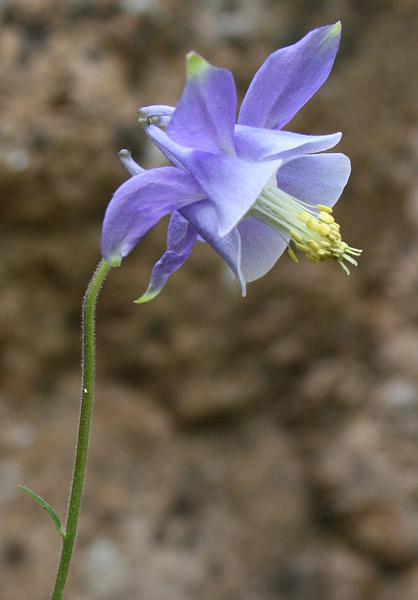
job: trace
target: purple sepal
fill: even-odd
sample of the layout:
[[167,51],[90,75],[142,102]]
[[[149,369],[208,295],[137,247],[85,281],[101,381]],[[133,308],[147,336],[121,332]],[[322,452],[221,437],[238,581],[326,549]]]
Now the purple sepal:
[[178,144],[198,150],[213,152],[221,151],[231,155],[235,154],[233,138],[236,113],[237,100],[234,80],[232,75],[228,70],[215,67],[206,62],[204,67],[200,72],[193,74],[188,78],[180,100],[167,126],[167,132],[170,138]]
[[230,233],[222,237],[219,236],[217,230],[217,215],[213,205],[210,201],[205,200],[201,202],[190,205],[180,210],[181,214],[191,223],[198,232],[201,238],[209,244],[221,257],[228,265],[237,279],[241,287],[242,296],[246,296],[246,283],[241,268],[241,240],[238,228],[234,228]]
[[164,216],[180,208],[203,198],[202,190],[189,174],[173,167],[161,167],[142,173],[131,178],[121,185],[116,191],[107,208],[104,219],[102,231],[102,255],[111,266],[119,266],[121,261],[153,226]]
[[260,162],[246,160],[239,157],[226,155],[225,153],[212,153],[189,149],[174,142],[165,132],[154,126],[150,126],[146,128],[147,134],[167,157],[176,165],[187,170],[199,184],[216,209],[217,219],[217,234],[222,237],[229,233],[245,215],[256,200],[260,192],[282,163],[281,159],[258,161]]
[[315,93],[328,77],[337,52],[341,34],[341,23],[319,28],[310,32],[298,42],[290,46],[278,50],[270,55],[257,72],[254,77],[243,100],[238,120],[240,124],[271,129],[281,129]]
[[148,302],[157,296],[163,288],[170,275],[185,263],[191,252],[197,236],[197,232],[194,228],[187,220],[183,218],[179,212],[175,211],[171,216],[167,235],[167,250],[157,262],[154,266],[152,271],[149,285],[145,293],[134,302],[139,303]]
[[256,161],[260,161],[281,159],[284,163],[304,155],[320,152],[327,150],[335,146],[341,140],[341,133],[339,132],[333,134],[321,135],[307,135],[295,133],[287,131],[279,131],[238,125],[236,126],[235,141],[238,156],[247,160]]

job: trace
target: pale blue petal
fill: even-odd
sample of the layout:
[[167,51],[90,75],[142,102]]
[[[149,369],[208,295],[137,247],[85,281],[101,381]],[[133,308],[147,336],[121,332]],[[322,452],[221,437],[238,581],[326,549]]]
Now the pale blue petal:
[[336,153],[325,153],[302,157],[287,163],[278,170],[277,177],[278,187],[298,199],[313,205],[322,204],[331,207],[337,202],[348,180],[351,169],[350,160],[344,154]]
[[300,109],[327,79],[333,64],[339,44],[341,33],[341,27],[340,22],[330,26],[323,27],[313,30],[298,42],[290,46],[278,50],[269,56],[260,68],[254,77],[243,100],[238,121],[241,124],[272,129],[281,129]]
[[251,282],[263,276],[274,266],[278,259],[287,247],[287,241],[267,225],[253,218],[249,218],[244,220],[237,226],[241,237],[241,269],[246,282]]

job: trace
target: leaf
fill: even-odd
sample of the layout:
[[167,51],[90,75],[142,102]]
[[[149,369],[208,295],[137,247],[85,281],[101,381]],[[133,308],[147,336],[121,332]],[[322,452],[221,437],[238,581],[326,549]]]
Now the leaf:
[[34,492],[27,487],[23,485],[19,484],[18,486],[30,495],[39,505],[45,509],[53,521],[58,532],[61,537],[65,538],[65,531],[62,526],[59,518],[55,512],[49,504],[42,498]]

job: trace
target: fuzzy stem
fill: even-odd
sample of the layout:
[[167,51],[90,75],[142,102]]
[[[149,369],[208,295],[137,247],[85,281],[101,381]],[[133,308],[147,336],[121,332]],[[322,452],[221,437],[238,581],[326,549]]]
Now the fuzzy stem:
[[62,552],[51,600],[61,600],[66,582],[75,541],[85,473],[93,401],[95,366],[95,307],[97,298],[103,282],[110,268],[107,262],[103,258],[98,265],[87,288],[82,305],[82,378],[81,401],[78,435],[74,468],[70,493],[66,527],[63,536]]

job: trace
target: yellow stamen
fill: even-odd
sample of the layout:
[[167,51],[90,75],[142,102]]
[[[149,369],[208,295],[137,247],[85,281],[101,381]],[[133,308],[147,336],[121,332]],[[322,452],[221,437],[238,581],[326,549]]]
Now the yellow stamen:
[[306,223],[310,218],[309,212],[303,211],[299,213],[297,217],[301,222]]
[[295,244],[296,248],[302,252],[306,253],[310,253],[311,251],[311,249],[307,246],[303,244],[296,242]]
[[306,225],[311,231],[318,232],[320,231],[320,223],[315,219],[311,217],[310,217],[306,223]]
[[323,222],[330,225],[331,224],[335,222],[335,221],[334,217],[330,214],[323,211],[321,211],[318,216],[318,219]]
[[320,211],[331,214],[333,211],[333,209],[325,205],[319,204],[315,207]]
[[327,236],[331,231],[330,226],[324,223],[320,223],[317,231],[323,236]]
[[290,234],[295,241],[302,243],[303,241],[303,239],[301,235],[295,231],[291,229]]
[[317,251],[321,248],[320,247],[318,243],[313,240],[309,240],[308,239],[307,244],[312,250]]
[[292,248],[288,247],[288,253],[291,258],[295,263],[299,263],[299,261],[297,257]]

